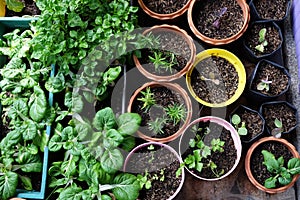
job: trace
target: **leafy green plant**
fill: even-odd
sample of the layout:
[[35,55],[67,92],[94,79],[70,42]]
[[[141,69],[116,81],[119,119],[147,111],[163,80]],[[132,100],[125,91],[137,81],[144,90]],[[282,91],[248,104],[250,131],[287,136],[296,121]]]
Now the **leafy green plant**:
[[15,12],[21,12],[25,6],[25,4],[20,0],[0,0],[3,2],[0,2],[4,5],[6,5],[6,7],[10,10],[14,11]]
[[172,72],[173,70],[173,68],[172,67],[177,64],[178,64],[177,60],[174,53],[165,51],[157,50],[152,50],[152,51],[154,54],[154,56],[148,56],[150,61],[151,62],[153,63],[155,70],[155,71],[160,72],[162,68],[163,70]]
[[273,131],[271,131],[272,135],[274,135],[276,137],[280,137],[282,132],[283,132],[283,126],[282,121],[276,118],[274,121],[275,128],[271,130]]
[[259,32],[259,38],[258,42],[260,43],[256,46],[255,45],[255,49],[261,52],[262,54],[264,51],[264,46],[265,48],[268,44],[268,40],[267,42],[266,37],[267,30],[266,28],[262,28]]
[[241,119],[239,115],[235,114],[233,115],[232,116],[231,121],[232,123],[236,129],[239,135],[246,135],[248,134],[248,130],[247,130],[245,122],[241,121]]
[[283,185],[281,186],[288,185],[292,180],[294,175],[299,174],[300,174],[300,159],[298,158],[291,158],[285,166],[284,159],[282,156],[277,159],[275,157],[271,152],[264,150],[262,150],[262,155],[263,153],[264,160],[263,164],[267,167],[267,169],[271,174],[272,172],[272,176],[266,179],[263,185],[267,188],[274,188],[279,186],[277,185]]
[[[216,177],[220,177],[223,173],[224,175],[224,170],[216,171],[217,167],[217,166],[210,158],[209,160],[209,156],[211,156],[212,152],[223,152],[224,150],[224,146],[225,142],[220,140],[219,138],[216,139],[214,138],[211,140],[210,145],[206,145],[203,140],[205,136],[209,134],[211,130],[207,127],[204,128],[204,131],[202,128],[198,129],[197,128],[195,124],[192,128],[192,130],[197,131],[195,132],[202,131],[204,133],[202,137],[198,134],[197,133],[194,139],[190,139],[189,143],[189,147],[197,149],[193,150],[193,153],[188,155],[180,166],[176,173],[176,176],[179,176],[183,167],[186,166],[191,169],[195,169],[199,172],[201,172],[203,168],[209,168]],[[208,159],[205,162],[204,159]]]
[[167,118],[163,117],[162,118],[158,117],[153,121],[149,121],[148,124],[148,128],[149,130],[154,132],[156,134],[162,134],[164,133],[163,128],[167,122]]
[[264,90],[268,92],[270,88],[270,83],[271,85],[272,81],[269,81],[267,76],[266,79],[262,79],[257,85],[257,90],[262,91]]
[[150,87],[147,87],[145,91],[143,91],[139,92],[143,95],[143,97],[136,99],[143,102],[142,110],[143,109],[145,109],[147,111],[156,103],[154,97],[154,93],[152,92]]
[[140,188],[143,189],[141,188],[150,189],[152,186],[152,181],[156,181],[157,180],[163,182],[165,178],[164,171],[164,169],[161,169],[159,173],[160,174],[152,174],[150,175],[147,170],[145,171],[144,175],[140,174],[137,175],[137,180],[138,180],[140,184]]
[[181,120],[185,118],[186,114],[186,110],[184,106],[185,105],[179,104],[181,105],[177,104],[173,104],[175,105],[170,105],[164,109],[168,117],[171,121],[173,121],[174,124],[178,124]]
[[97,112],[95,116],[91,122],[86,119],[81,118],[78,114],[68,122],[69,126],[63,127],[59,122],[54,130],[54,134],[49,141],[49,150],[54,153],[63,150],[65,155],[63,160],[54,162],[49,169],[50,182],[49,187],[54,188],[54,192],[59,193],[58,199],[67,199],[75,196],[81,199],[87,197],[100,199],[103,194],[109,195],[114,199],[136,199],[140,189],[137,177],[131,174],[120,172],[124,159],[120,149],[129,150],[133,148],[135,143],[132,134],[136,132],[141,121],[140,116],[134,113],[125,113],[116,118],[111,108],[107,107]]

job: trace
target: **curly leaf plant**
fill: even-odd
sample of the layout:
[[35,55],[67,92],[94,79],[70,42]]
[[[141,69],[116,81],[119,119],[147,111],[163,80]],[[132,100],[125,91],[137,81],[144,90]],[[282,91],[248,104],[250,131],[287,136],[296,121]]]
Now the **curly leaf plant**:
[[118,117],[115,116],[111,108],[107,107],[98,111],[92,121],[82,118],[79,114],[75,115],[73,119],[69,121],[68,126],[63,127],[59,122],[54,130],[54,134],[49,141],[49,150],[52,152],[64,152],[64,159],[53,163],[49,170],[50,182],[48,187],[54,188],[53,192],[59,193],[58,199],[68,199],[75,196],[79,199],[83,199],[87,197],[102,199],[105,197],[111,199],[124,199],[133,200],[137,198],[140,190],[139,183],[136,176],[125,172],[120,172],[124,159],[120,149],[128,151],[132,149],[135,144],[133,135],[137,130],[141,121],[140,115],[133,113],[126,113],[122,114]]
[[292,180],[294,175],[299,174],[300,174],[300,159],[298,158],[291,158],[285,166],[284,159],[281,155],[277,160],[274,155],[268,151],[264,150],[262,150],[262,155],[263,153],[264,160],[263,164],[267,167],[267,169],[272,175],[272,176],[266,179],[263,185],[267,188],[275,188],[279,186],[277,185],[283,185],[281,186],[288,185]]
[[[205,136],[209,134],[210,130],[207,126],[206,128],[205,126],[203,134],[202,138],[198,133],[194,139],[190,139],[189,143],[189,147],[197,149],[193,150],[193,154],[189,154],[184,160],[180,167],[176,172],[176,176],[180,176],[182,168],[185,166],[189,168],[190,169],[194,169],[199,172],[201,172],[203,168],[209,168],[215,176],[216,177],[220,177],[223,173],[224,175],[224,171],[223,169],[219,171],[216,170],[218,166],[210,159],[208,159],[210,155],[211,157],[212,152],[222,152],[224,151],[223,147],[224,147],[225,142],[219,139],[220,138],[217,139],[213,138],[210,143],[210,145],[206,145],[203,140]],[[203,129],[201,128],[197,129],[196,125],[194,125],[191,129],[195,132],[202,131]]]

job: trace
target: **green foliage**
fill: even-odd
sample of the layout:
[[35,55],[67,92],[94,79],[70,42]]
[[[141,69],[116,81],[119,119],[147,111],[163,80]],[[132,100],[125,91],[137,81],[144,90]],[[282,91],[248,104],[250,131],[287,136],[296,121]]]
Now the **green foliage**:
[[172,121],[173,121],[174,124],[178,124],[180,121],[186,117],[186,110],[184,106],[185,105],[179,104],[181,105],[177,104],[173,104],[175,105],[169,105],[169,106],[165,108],[165,112],[167,113],[168,118]]
[[8,9],[13,11],[16,12],[21,12],[25,6],[25,5],[22,1],[18,0],[3,0],[1,1],[5,1],[5,3]]
[[203,135],[202,137],[198,134],[196,134],[195,138],[189,140],[189,147],[194,149],[192,154],[190,154],[186,157],[178,170],[177,170],[176,174],[177,176],[181,174],[181,171],[184,166],[188,167],[190,169],[194,169],[198,171],[199,172],[201,172],[203,168],[209,168],[213,173],[216,177],[220,177],[220,176],[225,173],[223,169],[219,171],[216,170],[217,166],[209,157],[212,155],[212,152],[223,152],[225,143],[224,141],[220,140],[220,138],[214,138],[210,141],[210,145],[205,144],[203,140],[205,136],[206,135],[210,133],[210,129],[206,126],[203,130],[202,128],[198,129],[195,124],[192,128],[192,131],[203,131]]
[[[49,150],[55,152],[62,150],[65,152],[65,160],[53,163],[49,170],[49,174],[51,178],[49,187],[54,189],[55,192],[64,191],[59,194],[59,199],[63,199],[68,195],[79,195],[82,199],[87,193],[89,197],[98,197],[107,191],[111,191],[116,199],[136,199],[140,190],[139,183],[134,175],[119,172],[123,164],[124,159],[119,147],[125,144],[124,141],[138,130],[141,120],[140,116],[134,113],[124,113],[116,117],[111,108],[107,107],[98,111],[92,121],[83,118],[79,115],[75,115],[73,119],[69,122],[69,126],[65,127],[58,123],[49,142]],[[89,185],[88,189],[83,188],[77,184],[81,185],[83,183]]]
[[149,121],[148,124],[148,128],[149,130],[154,132],[156,134],[162,134],[164,133],[163,130],[164,125],[167,123],[167,119],[163,117],[162,118],[158,117],[153,121]]
[[255,49],[261,52],[262,54],[264,51],[264,46],[265,48],[268,44],[268,40],[267,42],[266,37],[267,30],[266,28],[262,28],[259,32],[259,41],[258,39],[259,45],[255,46]]
[[143,109],[145,109],[147,111],[156,103],[154,97],[154,93],[152,92],[150,87],[147,87],[145,91],[143,91],[139,92],[143,95],[143,97],[136,99],[138,100],[142,102],[143,102],[142,110]]
[[234,114],[231,119],[232,123],[236,129],[239,135],[246,135],[248,134],[248,130],[247,130],[245,122],[242,122],[240,116],[236,114]]
[[281,137],[281,133],[283,132],[283,125],[281,120],[280,122],[280,120],[276,118],[274,121],[275,128],[271,131],[272,135],[276,137]]
[[177,60],[174,53],[165,51],[157,50],[152,50],[152,51],[154,54],[154,56],[149,56],[149,61],[153,63],[155,70],[155,71],[160,72],[162,71],[160,70],[170,71],[172,74],[173,69],[172,67],[177,64],[178,64]]
[[267,167],[267,169],[271,174],[272,172],[272,176],[266,179],[263,185],[267,188],[275,188],[279,186],[280,184],[281,186],[288,185],[292,180],[294,175],[299,174],[300,174],[300,159],[298,158],[291,158],[288,162],[286,166],[284,163],[284,159],[282,156],[277,159],[275,157],[271,152],[264,150],[262,150],[262,155],[263,153],[264,160],[263,164]]

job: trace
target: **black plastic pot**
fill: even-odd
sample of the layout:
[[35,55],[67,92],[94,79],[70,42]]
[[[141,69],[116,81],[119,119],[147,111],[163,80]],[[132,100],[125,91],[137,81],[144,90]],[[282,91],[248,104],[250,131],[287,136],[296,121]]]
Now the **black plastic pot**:
[[[291,84],[291,78],[289,73],[286,68],[273,62],[263,59],[257,63],[255,68],[252,73],[248,86],[248,91],[249,97],[257,102],[261,102],[260,103],[267,101],[272,101],[284,95],[288,90]],[[269,64],[278,69],[284,74],[288,77],[288,82],[286,88],[280,93],[276,95],[270,95],[263,93],[255,88],[254,83],[261,69],[263,69],[264,65],[265,64]],[[280,82],[277,82],[277,84],[280,84]],[[282,81],[284,80],[279,80]]]
[[[243,105],[240,105],[237,107],[230,113],[229,118],[230,123],[234,126],[234,125],[232,122],[232,117],[234,114],[238,114],[241,118],[241,114],[242,114],[246,111],[258,115],[261,120],[262,120],[261,131],[262,132],[258,133],[252,137],[251,134],[252,136],[251,131],[250,133],[248,129],[248,134],[244,136],[240,136],[241,140],[241,141],[244,145],[248,147],[249,146],[256,141],[262,137],[264,132],[265,126],[265,121],[261,114],[259,112],[248,107]],[[250,124],[253,125],[258,125],[256,124]]]
[[[286,13],[284,17],[279,19],[271,18],[267,19],[262,17],[257,10],[256,6],[255,6],[254,2],[258,0],[249,0],[249,5],[251,13],[251,18],[255,20],[271,20],[275,22],[279,25],[283,25],[283,23],[288,16],[291,8],[291,0],[288,1],[286,8]],[[268,9],[267,7],[266,9]]]
[[[262,20],[258,21],[255,21],[251,23],[243,38],[243,48],[245,49],[248,60],[255,63],[263,59],[266,59],[274,62],[278,64],[283,65],[283,63],[282,44],[284,40],[281,29],[275,22],[268,20]],[[278,32],[281,42],[278,46],[273,52],[267,53],[259,53],[259,51],[254,50],[247,44],[247,40],[254,36],[251,32],[256,25],[261,25],[266,28],[271,27],[275,27],[275,28]]]
[[[287,130],[281,132],[281,135],[277,136],[277,137],[288,136],[291,132],[295,130],[298,124],[299,123],[297,110],[294,105],[293,105],[286,101],[272,101],[270,102],[266,102],[261,105],[259,111],[265,120],[265,122],[266,130],[269,135],[273,135],[272,132],[271,125],[275,119],[272,119],[272,121],[268,119],[266,119],[270,117],[271,116],[267,116],[265,112],[265,109],[269,106],[275,106],[276,108],[282,106],[286,106],[286,108],[291,110],[293,114],[291,115],[293,116],[282,116],[282,121],[285,120],[292,120],[293,118],[297,120],[296,121],[295,125],[294,125]],[[280,114],[280,111],[278,111],[278,114]],[[276,135],[274,136],[276,137]]]

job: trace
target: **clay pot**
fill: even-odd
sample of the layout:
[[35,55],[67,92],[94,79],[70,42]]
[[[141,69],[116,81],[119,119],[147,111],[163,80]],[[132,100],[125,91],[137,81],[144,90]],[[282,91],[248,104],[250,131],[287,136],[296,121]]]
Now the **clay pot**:
[[138,0],[138,2],[143,11],[151,17],[154,18],[161,20],[168,20],[176,18],[184,14],[187,10],[190,4],[191,0],[188,0],[186,4],[180,9],[173,13],[165,14],[163,14],[157,13],[151,10],[144,4],[143,0]]
[[258,189],[271,194],[280,193],[285,191],[294,185],[294,184],[297,180],[299,176],[300,175],[295,175],[292,180],[292,182],[287,185],[282,187],[269,189],[260,184],[253,176],[252,172],[251,171],[251,166],[252,166],[250,162],[251,161],[251,157],[253,152],[257,147],[263,143],[272,141],[277,142],[279,142],[285,145],[290,151],[294,157],[299,158],[300,158],[299,154],[293,145],[286,140],[285,139],[277,138],[270,136],[272,137],[266,137],[259,140],[252,145],[249,149],[246,156],[245,161],[245,169],[248,177],[251,183]]
[[[136,156],[137,152],[138,151],[142,148],[143,148],[147,147],[151,145],[161,147],[169,151],[174,154],[180,163],[182,163],[181,157],[179,155],[172,147],[166,144],[164,144],[156,142],[149,142],[141,144],[140,144],[130,151],[125,160],[124,163],[123,171],[125,172],[134,173],[144,173],[142,172],[138,172],[134,169],[128,169],[128,164],[130,160],[131,159]],[[182,168],[181,173],[181,181],[179,185],[179,186],[175,192],[175,193],[168,197],[166,197],[167,200],[171,200],[174,199],[181,190],[182,187],[184,183],[185,177],[185,173],[184,168]],[[171,165],[170,160],[166,160],[165,163],[167,165]],[[157,151],[154,151],[154,158],[155,156],[155,152]],[[162,181],[161,184],[164,184]]]
[[128,108],[128,112],[132,112],[132,109],[133,103],[136,99],[138,94],[143,90],[148,87],[152,88],[155,87],[165,87],[176,93],[182,97],[184,101],[184,103],[187,109],[186,110],[186,117],[183,123],[184,124],[180,124],[180,127],[177,132],[167,137],[161,138],[156,137],[152,137],[146,134],[141,129],[146,127],[140,127],[140,128],[137,132],[138,136],[147,141],[151,141],[155,142],[166,143],[174,140],[180,136],[183,132],[190,122],[192,115],[192,106],[191,101],[188,95],[184,89],[182,87],[175,83],[157,82],[149,82],[147,83],[137,89],[131,97],[129,101]]
[[180,36],[185,40],[189,47],[191,52],[191,54],[187,61],[186,65],[179,71],[175,74],[169,75],[163,75],[161,76],[150,72],[142,65],[137,57],[138,56],[133,55],[133,58],[135,65],[140,72],[146,77],[152,80],[159,81],[172,81],[178,79],[184,75],[192,65],[195,59],[196,52],[196,48],[192,38],[189,36],[185,30],[181,29],[176,26],[164,24],[165,25],[162,25],[154,26],[148,29],[143,32],[143,36],[149,33],[156,33],[171,32],[176,34]]
[[[222,107],[227,106],[231,104],[237,100],[243,92],[246,84],[246,74],[245,69],[243,64],[239,59],[239,58],[232,53],[224,49],[212,48],[213,49],[208,49],[203,51],[196,55],[196,58],[194,64],[189,70],[186,75],[186,83],[189,91],[196,101],[208,107]],[[218,103],[212,103],[204,101],[204,100],[197,96],[192,87],[191,76],[193,71],[197,65],[199,63],[203,60],[212,56],[217,56],[225,59],[233,65],[238,74],[239,79],[238,82],[238,87],[235,92],[233,96],[231,98],[224,102]]]
[[197,4],[202,1],[193,0],[192,1],[188,10],[188,23],[192,31],[195,35],[197,37],[204,42],[213,45],[221,45],[228,44],[236,40],[241,37],[246,30],[248,26],[250,19],[250,10],[248,5],[245,0],[236,0],[243,12],[244,23],[242,27],[239,32],[229,38],[219,39],[210,38],[201,33],[196,27],[194,21],[194,13],[197,13],[197,10],[195,10]]
[[[200,122],[211,122],[219,125],[222,126],[229,131],[233,140],[235,148],[236,148],[236,156],[237,156],[234,164],[232,168],[226,173],[217,178],[207,178],[201,177],[194,173],[186,166],[185,167],[186,170],[195,177],[202,180],[212,181],[216,181],[224,178],[230,175],[235,169],[239,163],[241,156],[242,150],[242,146],[240,138],[236,130],[230,123],[223,119],[218,117],[212,116],[204,116],[206,117],[201,117],[191,122],[184,132],[185,133],[181,135],[179,143],[179,154],[181,158],[184,153],[189,147],[189,143],[190,139],[195,136],[193,133],[192,137],[188,135],[187,134],[187,130],[194,125],[199,123]],[[209,135],[207,136],[211,139]]]

